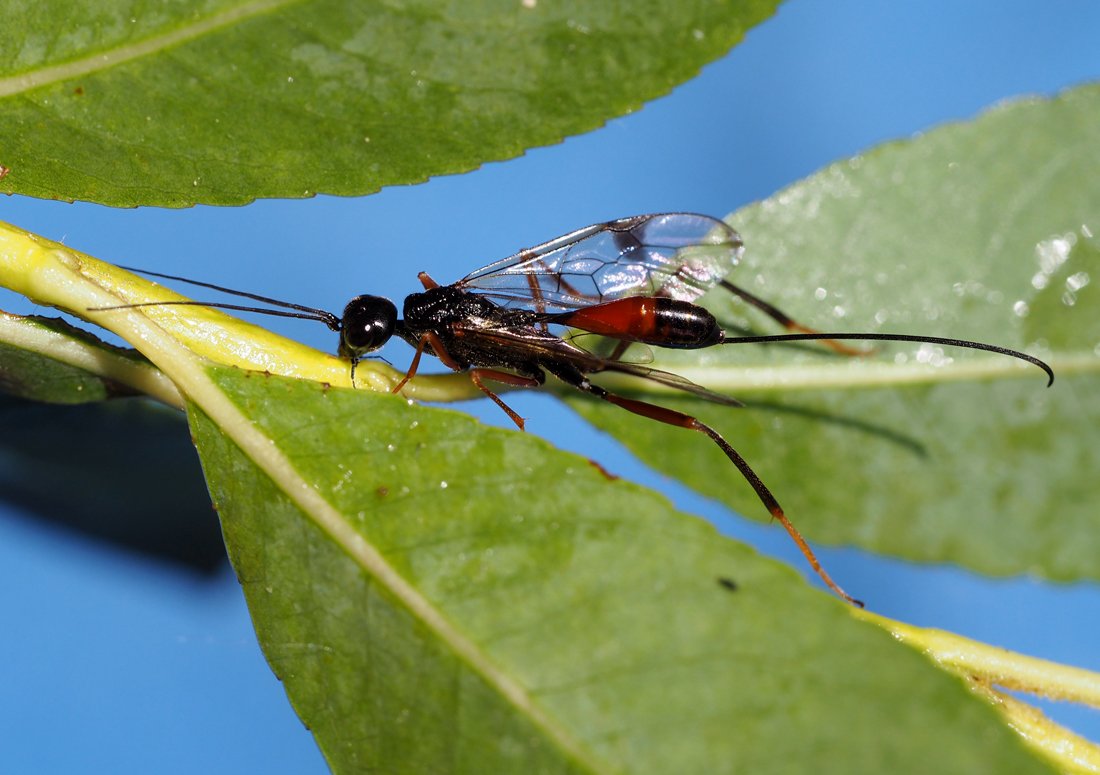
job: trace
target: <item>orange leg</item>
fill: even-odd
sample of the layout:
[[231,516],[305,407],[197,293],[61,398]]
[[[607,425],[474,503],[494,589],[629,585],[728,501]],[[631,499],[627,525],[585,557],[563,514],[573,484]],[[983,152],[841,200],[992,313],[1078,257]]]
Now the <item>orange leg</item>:
[[[475,368],[468,372],[472,382],[501,408],[520,429],[524,430],[524,419],[520,416],[482,382],[482,378],[522,387],[538,387],[543,383],[543,379],[519,375],[493,369]],[[414,357],[404,378],[391,391],[397,394],[416,374],[422,356],[427,346],[431,346],[432,352],[447,366],[455,371],[463,371],[465,367],[453,358],[447,350],[439,336],[433,332],[427,332],[419,339]]]
[[390,391],[393,393],[399,393],[402,389],[415,375],[418,369],[420,361],[426,345],[429,344],[432,334],[424,334],[419,340],[413,359],[407,372],[403,379]]
[[760,500],[772,515],[783,527],[798,547],[814,571],[831,590],[844,600],[862,608],[863,603],[846,593],[826,572],[805,540],[786,515],[774,496],[740,454],[715,430],[692,416],[670,409],[611,393],[599,386],[592,384],[582,373],[567,369],[548,369],[564,381],[584,391],[638,415],[670,425],[698,431],[706,435],[717,444],[753,488]]
[[[534,303],[535,311],[541,314],[545,314],[546,310],[545,302],[542,294],[542,290],[537,278],[531,274],[527,274],[527,280],[532,299]],[[544,320],[538,324],[544,332],[549,331],[548,323]]]
[[482,377],[498,382],[523,387],[537,387],[542,384],[541,380],[534,378],[486,368],[476,368],[469,371],[470,377],[474,384],[501,408],[512,420],[520,430],[525,430],[525,420],[521,417],[491,390],[483,384]]

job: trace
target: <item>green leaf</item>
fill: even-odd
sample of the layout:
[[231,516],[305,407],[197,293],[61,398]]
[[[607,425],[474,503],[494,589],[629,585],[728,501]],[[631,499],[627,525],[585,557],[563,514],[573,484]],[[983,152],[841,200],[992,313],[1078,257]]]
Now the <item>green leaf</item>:
[[192,424],[233,558],[268,659],[336,772],[866,772],[899,771],[1018,772],[1042,770],[988,707],[969,698],[962,685],[878,629],[856,622],[838,600],[807,588],[792,571],[716,534],[711,525],[673,511],[664,499],[631,483],[609,480],[585,459],[558,452],[533,435],[482,426],[464,414],[418,406],[397,398],[220,368],[181,376],[195,402]]
[[[1051,100],[1027,100],[998,108],[968,123],[945,126],[909,142],[891,144],[834,166],[729,218],[746,239],[746,260],[730,279],[779,306],[806,325],[829,331],[902,332],[978,340],[1029,351],[1050,361],[1059,377],[1051,390],[1038,370],[1001,356],[931,346],[880,344],[868,358],[842,358],[821,347],[745,345],[670,356],[661,364],[702,384],[746,399],[750,408],[736,412],[680,397],[660,402],[713,424],[749,460],[803,532],[826,544],[849,544],[920,561],[950,561],[990,574],[1037,573],[1053,579],[1100,579],[1100,537],[1095,526],[1100,494],[1100,282],[1100,88],[1093,84]],[[726,458],[705,440],[580,398],[569,401],[581,414],[613,433],[644,461],[755,518],[769,518],[749,488],[732,472]],[[773,331],[775,326],[716,294],[711,305],[721,319]]]
[[58,318],[14,315],[0,311],[0,392],[30,400],[60,404],[74,404],[96,402],[116,397],[149,394],[178,405],[179,399],[173,388],[137,351],[112,346]]
[[583,132],[665,93],[729,50],[750,28],[772,14],[779,0],[728,0],[688,3],[471,0],[467,2],[354,2],[336,0],[182,3],[146,5],[118,2],[78,5],[60,0],[28,4],[9,1],[0,6],[0,165],[11,169],[0,190],[47,198],[80,199],[120,206],[245,203],[256,198],[368,193],[386,185],[419,182],[430,176],[463,171]]

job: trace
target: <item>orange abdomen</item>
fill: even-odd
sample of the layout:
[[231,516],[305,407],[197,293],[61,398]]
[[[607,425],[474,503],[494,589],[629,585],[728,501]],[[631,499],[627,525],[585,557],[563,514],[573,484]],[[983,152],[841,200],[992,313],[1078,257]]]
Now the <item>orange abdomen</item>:
[[594,333],[628,341],[641,342],[661,347],[689,349],[710,346],[721,341],[723,334],[714,317],[707,310],[692,303],[663,297],[631,297],[585,308],[561,316],[555,321]]

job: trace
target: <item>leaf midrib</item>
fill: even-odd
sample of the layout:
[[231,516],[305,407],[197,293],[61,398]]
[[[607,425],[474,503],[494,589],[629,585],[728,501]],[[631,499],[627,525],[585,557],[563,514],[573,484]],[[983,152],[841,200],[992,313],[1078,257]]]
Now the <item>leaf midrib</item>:
[[238,7],[196,20],[167,32],[112,48],[99,50],[82,58],[56,65],[38,68],[0,79],[0,98],[16,95],[75,78],[105,71],[122,64],[159,53],[169,48],[195,39],[212,32],[260,15],[302,2],[302,0],[254,0]]

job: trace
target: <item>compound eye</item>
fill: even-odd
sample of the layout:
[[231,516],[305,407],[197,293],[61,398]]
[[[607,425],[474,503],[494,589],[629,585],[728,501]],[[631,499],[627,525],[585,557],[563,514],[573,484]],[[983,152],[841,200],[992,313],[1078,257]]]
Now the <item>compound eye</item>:
[[397,309],[391,301],[383,297],[368,295],[361,295],[351,300],[345,308],[342,316],[340,353],[349,357],[356,358],[382,347],[392,336],[397,321]]

